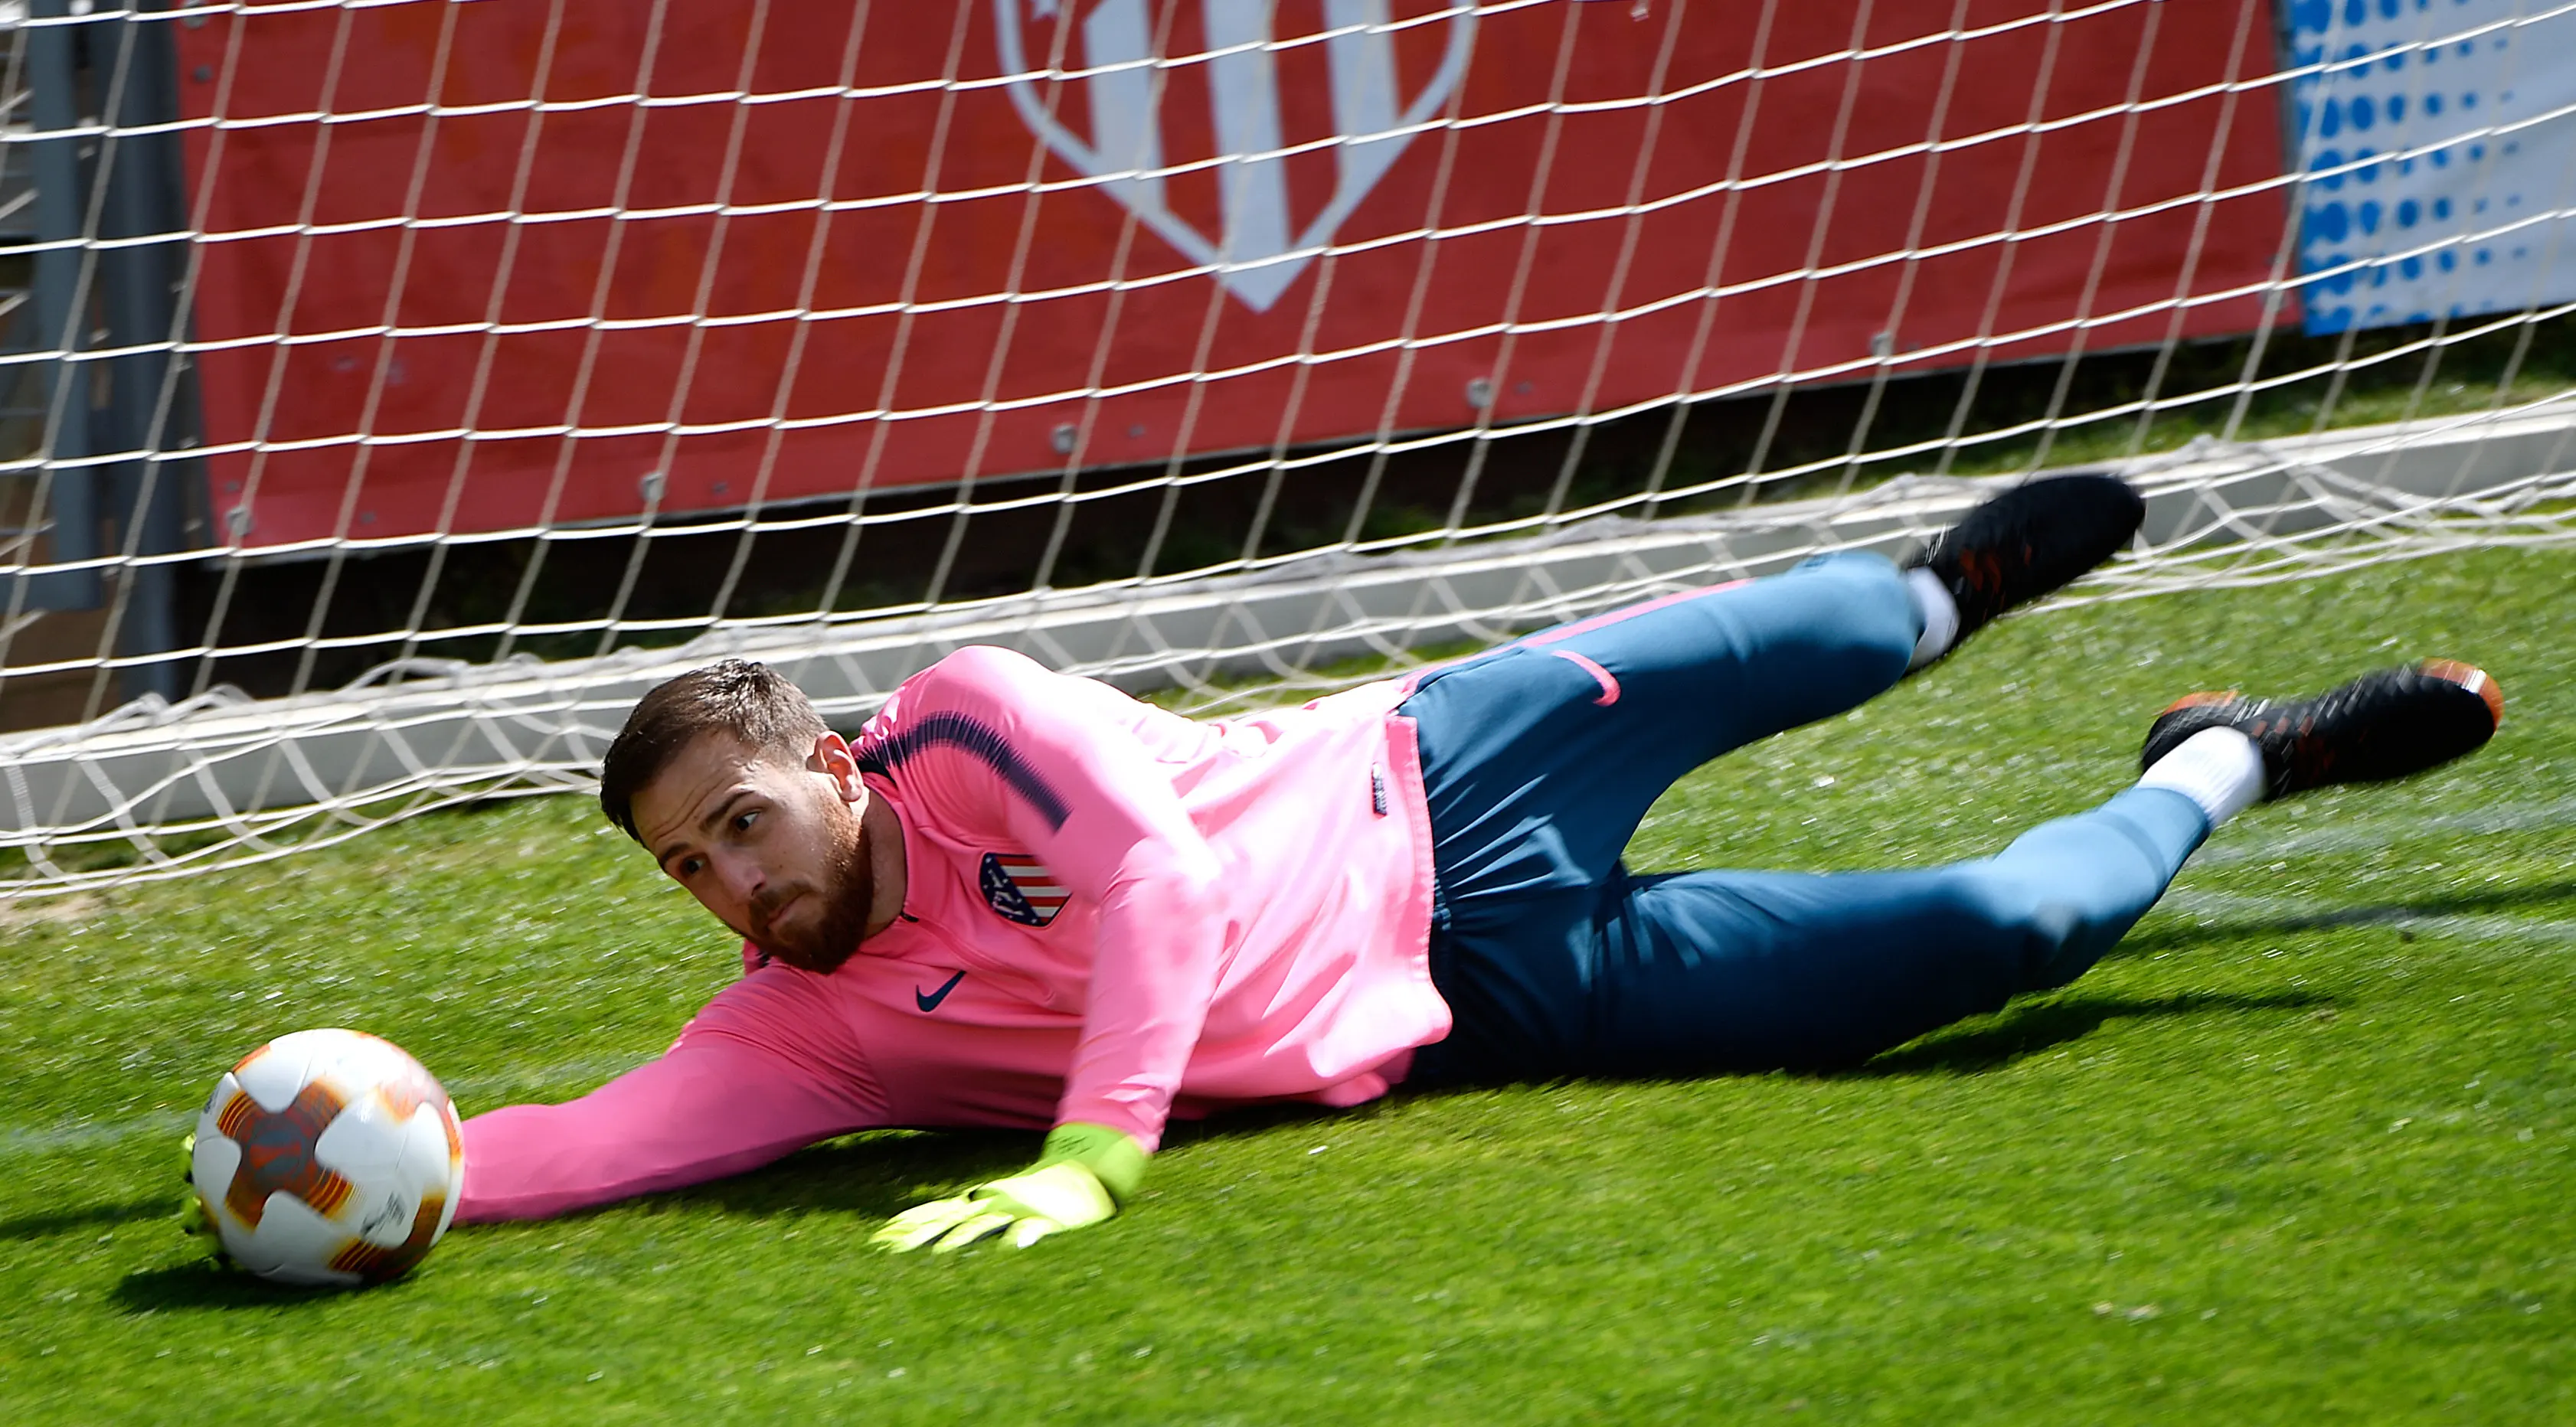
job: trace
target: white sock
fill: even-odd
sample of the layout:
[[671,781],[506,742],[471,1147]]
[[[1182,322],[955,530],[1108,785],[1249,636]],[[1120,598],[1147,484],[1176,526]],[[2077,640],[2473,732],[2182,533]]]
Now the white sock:
[[2262,756],[2251,738],[2235,728],[2209,728],[2191,736],[2148,768],[2136,786],[2164,788],[2184,794],[2202,808],[2213,830],[2261,798],[2266,785]]
[[1954,600],[1937,576],[1927,568],[1918,566],[1905,572],[1906,583],[1922,620],[1923,629],[1909,663],[1909,671],[1921,669],[1943,655],[1957,639],[1961,617]]

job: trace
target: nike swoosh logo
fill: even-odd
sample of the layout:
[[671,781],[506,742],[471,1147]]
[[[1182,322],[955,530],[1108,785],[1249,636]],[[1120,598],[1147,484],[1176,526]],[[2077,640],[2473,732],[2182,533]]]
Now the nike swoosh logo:
[[916,1002],[920,1010],[926,1013],[934,1011],[963,979],[965,973],[961,970],[955,974],[936,991],[926,994],[916,988]]

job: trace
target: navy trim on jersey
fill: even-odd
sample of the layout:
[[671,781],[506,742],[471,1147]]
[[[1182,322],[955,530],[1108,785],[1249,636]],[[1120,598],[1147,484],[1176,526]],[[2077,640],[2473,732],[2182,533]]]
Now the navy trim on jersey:
[[1070,813],[1062,797],[1010,747],[999,730],[967,714],[936,711],[873,745],[857,760],[862,771],[875,770],[886,776],[916,755],[935,746],[950,746],[982,760],[1048,822],[1050,830],[1060,830]]

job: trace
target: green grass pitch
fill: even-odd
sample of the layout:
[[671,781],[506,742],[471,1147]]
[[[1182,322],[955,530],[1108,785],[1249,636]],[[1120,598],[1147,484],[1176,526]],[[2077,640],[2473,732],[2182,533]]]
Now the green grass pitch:
[[1856,867],[1973,856],[2124,785],[2147,717],[2178,693],[2217,685],[2299,693],[2396,658],[2440,653],[2484,663],[2506,687],[2508,721],[2484,754],[2414,783],[2258,808],[2219,835],[2125,946],[2075,987],[1915,1043],[1854,1074],[1559,1085],[1398,1098],[1353,1113],[1245,1116],[1177,1134],[1132,1213],[1029,1252],[886,1258],[865,1245],[882,1215],[1026,1160],[1035,1135],[871,1135],[835,1142],[743,1179],[551,1223],[456,1231],[409,1280],[365,1294],[290,1294],[218,1271],[173,1225],[177,1135],[222,1066],[273,1033],[339,1023],[395,1037],[443,1075],[466,1109],[573,1095],[657,1050],[735,965],[724,936],[577,798],[423,818],[348,846],[223,875],[9,909],[0,923],[0,1417],[12,1422],[702,1421],[1380,1423],[1820,1421],[2080,1423],[2576,1423],[2576,612],[2576,554],[2490,551],[2263,589],[2168,596],[2016,619],[1866,710],[1720,760],[1659,804],[1631,855],[1634,864]]

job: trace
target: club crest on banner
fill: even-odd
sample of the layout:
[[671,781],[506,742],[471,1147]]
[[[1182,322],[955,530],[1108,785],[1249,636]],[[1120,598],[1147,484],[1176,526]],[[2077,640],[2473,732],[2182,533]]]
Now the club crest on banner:
[[[1476,17],[1465,0],[1318,0],[1296,5],[1257,0],[994,0],[998,55],[1012,103],[1036,137],[1193,262],[1211,267],[1227,292],[1256,311],[1272,307],[1454,94],[1469,60]],[[1291,182],[1292,164],[1330,164],[1331,186]],[[1212,187],[1212,203],[1192,205],[1192,187]],[[1284,20],[1305,14],[1321,23],[1296,28]]]

